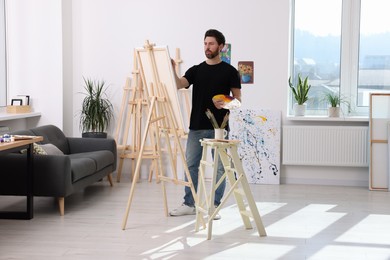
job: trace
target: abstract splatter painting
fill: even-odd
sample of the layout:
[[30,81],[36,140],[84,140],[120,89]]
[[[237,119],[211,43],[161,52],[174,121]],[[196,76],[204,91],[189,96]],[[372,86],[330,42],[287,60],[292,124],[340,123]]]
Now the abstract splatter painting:
[[281,115],[280,111],[276,111],[265,109],[260,109],[256,110],[250,109],[236,109],[230,111],[229,124],[230,128],[229,139],[233,139],[241,141],[238,147],[238,152],[249,183],[262,184],[280,184],[280,153],[281,119]]

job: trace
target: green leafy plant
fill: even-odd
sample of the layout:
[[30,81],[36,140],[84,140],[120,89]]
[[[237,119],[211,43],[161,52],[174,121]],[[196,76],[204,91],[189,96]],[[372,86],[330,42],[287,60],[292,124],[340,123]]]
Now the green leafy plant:
[[328,104],[332,107],[338,107],[342,104],[345,104],[349,106],[349,102],[344,97],[340,96],[339,92],[327,92],[324,94],[324,98],[323,98],[325,102],[330,103]]
[[86,95],[83,100],[82,105],[80,120],[80,128],[82,132],[104,132],[108,127],[113,116],[113,107],[111,102],[106,96],[105,92],[106,88],[104,81],[95,81],[88,79],[83,78],[85,83],[84,88],[86,92],[82,94]]
[[308,99],[308,93],[311,87],[312,86],[308,84],[308,77],[306,77],[303,79],[302,79],[300,74],[298,74],[298,82],[296,86],[292,83],[291,77],[289,77],[289,85],[291,89],[295,99],[298,105],[303,105]]

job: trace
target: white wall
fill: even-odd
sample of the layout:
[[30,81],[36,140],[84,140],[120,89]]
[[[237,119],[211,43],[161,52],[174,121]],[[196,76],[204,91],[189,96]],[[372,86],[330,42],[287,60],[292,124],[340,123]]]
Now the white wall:
[[[104,80],[110,84],[109,95],[113,102],[117,114],[119,109],[126,77],[131,77],[133,62],[133,48],[142,47],[146,39],[158,45],[168,45],[173,58],[175,48],[180,48],[183,61],[181,68],[183,73],[187,68],[204,60],[203,47],[203,36],[206,29],[213,28],[221,30],[232,45],[232,64],[236,66],[238,61],[255,61],[255,75],[254,84],[242,86],[243,106],[247,108],[267,108],[282,111],[283,124],[291,124],[286,120],[289,67],[289,24],[290,0],[273,1],[269,0],[220,1],[140,0],[62,0],[11,0],[8,8],[11,13],[12,29],[10,40],[14,46],[11,51],[12,58],[10,83],[14,93],[22,90],[34,92],[34,107],[43,113],[40,124],[47,123],[63,124],[63,128],[67,134],[79,136],[78,113],[80,109],[83,76]],[[317,183],[347,185],[368,185],[368,168],[295,167],[283,166],[281,170],[282,183]],[[113,133],[117,122],[114,122],[109,131]]]
[[[175,53],[175,48],[180,48],[183,61],[181,68],[183,73],[187,68],[204,60],[203,45],[204,32],[210,28],[217,28],[223,32],[228,42],[232,44],[232,64],[236,66],[238,61],[249,60],[255,61],[255,83],[251,85],[243,85],[243,106],[251,108],[263,107],[286,111],[286,82],[288,72],[289,1],[243,1],[239,3],[231,0],[221,2],[201,0],[195,1],[182,1],[176,0],[162,1],[156,0],[146,1],[138,0],[134,1],[120,0],[111,1],[107,0],[85,0],[81,1],[73,1],[73,15],[74,65],[79,67],[74,73],[74,87],[82,85],[82,76],[103,78],[112,85],[111,94],[116,102],[116,109],[119,109],[122,90],[126,77],[131,75],[133,63],[133,57],[132,53],[134,48],[143,46],[146,39],[158,45],[168,45],[173,58]],[[74,131],[78,132],[77,117],[74,121]],[[79,109],[80,102],[74,102],[75,110]]]
[[62,97],[62,33],[61,26],[62,22],[61,9],[61,0],[36,0],[32,1],[16,0],[7,0],[6,5],[7,27],[8,75],[9,98],[18,95],[31,95],[31,104],[34,110],[43,112],[38,124],[52,124],[62,127],[63,122],[62,113],[63,106]]

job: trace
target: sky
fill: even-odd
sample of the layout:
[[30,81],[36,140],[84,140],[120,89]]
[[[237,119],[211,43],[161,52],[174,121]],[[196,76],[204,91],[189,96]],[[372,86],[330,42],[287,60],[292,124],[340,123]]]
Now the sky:
[[[342,0],[295,0],[295,27],[303,30],[308,31],[317,36],[329,36],[327,35],[337,36],[341,34],[340,26],[341,22]],[[361,33],[364,35],[376,34],[390,31],[390,15],[388,15],[390,8],[390,0],[361,0],[361,25],[360,23]],[[359,1],[353,0],[349,0],[352,4],[356,4]]]

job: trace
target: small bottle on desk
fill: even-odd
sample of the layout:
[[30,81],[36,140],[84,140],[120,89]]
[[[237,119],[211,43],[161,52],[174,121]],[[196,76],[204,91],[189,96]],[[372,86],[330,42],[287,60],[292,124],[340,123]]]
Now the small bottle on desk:
[[12,141],[11,136],[12,135],[6,134],[5,134],[2,139],[3,139],[3,142],[11,142]]

